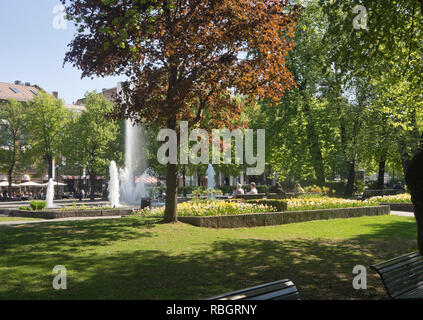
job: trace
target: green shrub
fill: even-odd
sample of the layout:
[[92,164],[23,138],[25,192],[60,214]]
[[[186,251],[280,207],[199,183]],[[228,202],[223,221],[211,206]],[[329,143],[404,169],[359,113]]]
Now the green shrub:
[[237,188],[233,186],[218,186],[217,188],[221,190],[223,194],[229,194],[227,193],[232,194],[234,190],[235,189]]
[[331,182],[325,182],[325,184],[324,185],[330,189],[329,195],[332,196],[343,196],[345,192],[346,188],[346,184],[344,182],[340,181],[333,181]]
[[46,207],[46,201],[38,200],[40,201],[34,200],[33,199],[30,203],[30,206],[32,210],[44,210]]

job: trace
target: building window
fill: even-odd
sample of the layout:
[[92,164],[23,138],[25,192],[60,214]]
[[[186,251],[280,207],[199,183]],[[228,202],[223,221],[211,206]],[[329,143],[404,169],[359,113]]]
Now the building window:
[[22,92],[18,89],[13,87],[9,87],[13,92],[17,94],[21,93]]

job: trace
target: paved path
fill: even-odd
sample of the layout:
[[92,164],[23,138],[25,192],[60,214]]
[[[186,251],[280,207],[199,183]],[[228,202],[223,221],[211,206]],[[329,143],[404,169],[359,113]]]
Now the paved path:
[[391,215],[403,216],[408,217],[414,217],[414,213],[412,212],[396,211],[391,211]]
[[22,224],[41,223],[48,223],[59,222],[70,221],[91,220],[114,219],[119,219],[123,216],[103,216],[99,217],[79,217],[61,218],[53,219],[35,220],[23,221],[25,220],[17,221],[6,221],[0,222],[0,226],[5,225],[18,225]]

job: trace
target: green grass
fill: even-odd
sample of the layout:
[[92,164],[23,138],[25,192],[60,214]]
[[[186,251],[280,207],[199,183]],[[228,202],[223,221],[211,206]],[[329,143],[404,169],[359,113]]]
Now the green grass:
[[[357,291],[352,288],[353,266],[360,264],[366,266],[416,250],[416,224],[413,218],[390,216],[380,216],[310,222],[278,226],[236,229],[206,229],[183,224],[162,224],[153,218],[130,217],[114,220],[69,221],[63,222],[0,227],[0,299],[199,299],[230,291],[280,279],[289,278],[297,285],[302,299],[382,299],[387,298],[380,279],[368,268],[368,290]],[[55,291],[52,287],[53,274],[52,270],[55,265],[64,265],[68,270],[67,290]]]

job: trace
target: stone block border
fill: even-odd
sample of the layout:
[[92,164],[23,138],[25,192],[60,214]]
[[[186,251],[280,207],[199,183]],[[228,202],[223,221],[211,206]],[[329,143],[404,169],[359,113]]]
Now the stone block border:
[[395,203],[391,204],[379,204],[382,205],[386,205],[390,206],[390,209],[394,211],[395,211],[414,212],[414,207],[412,203]]
[[376,206],[374,207],[359,207],[349,208],[329,209],[302,211],[291,211],[271,213],[264,213],[220,216],[194,217],[178,217],[178,221],[200,227],[215,228],[238,228],[264,226],[278,225],[303,222],[317,220],[321,220],[341,218],[349,218],[365,216],[390,215],[390,206]]
[[132,209],[127,209],[123,208],[121,209],[92,210],[68,210],[64,211],[58,210],[30,211],[13,209],[4,210],[4,213],[12,217],[25,217],[29,218],[52,219],[60,218],[81,217],[88,217],[111,216],[124,216],[132,214]]

